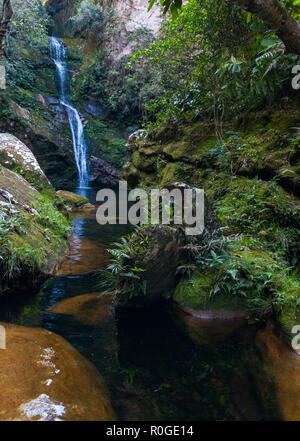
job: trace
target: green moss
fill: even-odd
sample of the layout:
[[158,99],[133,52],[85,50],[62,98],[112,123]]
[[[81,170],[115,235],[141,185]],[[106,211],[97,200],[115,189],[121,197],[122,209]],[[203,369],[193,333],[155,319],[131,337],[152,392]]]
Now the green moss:
[[76,207],[77,208],[85,206],[90,204],[88,199],[80,195],[73,193],[69,191],[62,190],[58,190],[60,191],[57,191],[57,195],[68,205],[72,207]]
[[227,180],[225,176],[224,179],[216,180],[214,190],[210,190],[215,200],[215,205],[217,213],[223,224],[229,226],[228,233],[242,234],[249,234],[260,240],[262,245],[271,250],[283,255],[291,260],[297,258],[298,254],[300,239],[300,218],[299,203],[274,182],[266,182],[255,179],[240,178],[230,178]]
[[200,310],[244,310],[249,308],[245,299],[237,296],[231,296],[227,294],[220,294],[215,296],[211,296],[211,292],[216,281],[221,274],[220,270],[216,271],[216,269],[202,269],[195,272],[190,279],[182,282],[178,285],[174,293],[173,298],[175,301],[187,307]]
[[291,331],[294,326],[299,325],[300,321],[300,281],[299,274],[296,273],[292,274],[286,273],[279,274],[276,280],[276,289],[274,303],[274,308],[279,322],[283,330],[290,339],[294,336]]
[[157,168],[157,161],[156,157],[152,156],[147,156],[143,154],[138,151],[135,151],[132,156],[132,162],[135,167],[140,170],[148,172],[155,172]]
[[131,188],[133,188],[138,184],[140,183],[141,179],[141,172],[135,167],[131,164],[129,163],[128,165],[126,164],[123,169],[123,177],[128,183]]
[[126,139],[122,130],[112,122],[108,121],[101,117],[90,117],[88,123],[85,127],[85,132],[89,140],[90,148],[93,155],[100,157],[109,162],[113,166],[119,170],[129,158],[129,153],[126,148]]
[[176,180],[176,172],[177,170],[176,163],[167,163],[167,164],[164,168],[161,173],[161,181],[162,185],[164,185],[169,182]]
[[[185,280],[178,285],[173,296],[174,300],[183,305],[195,309],[212,310],[216,309],[235,310],[246,310],[257,315],[264,314],[270,306],[271,302],[271,296],[267,287],[273,273],[278,268],[276,263],[271,256],[262,251],[244,249],[241,251],[232,251],[228,258],[220,263],[215,262],[211,267],[211,258],[206,262],[204,261],[200,268],[195,271],[190,278]],[[268,267],[271,271],[270,276],[267,272]]]
[[0,294],[11,289],[21,280],[24,288],[29,287],[39,277],[46,274],[51,270],[65,250],[70,227],[68,218],[56,208],[53,199],[39,193],[23,179],[8,169],[1,167],[0,172],[0,186],[13,195],[15,201],[12,212],[6,207],[0,209],[0,254],[1,258],[0,267],[2,283],[0,287]]

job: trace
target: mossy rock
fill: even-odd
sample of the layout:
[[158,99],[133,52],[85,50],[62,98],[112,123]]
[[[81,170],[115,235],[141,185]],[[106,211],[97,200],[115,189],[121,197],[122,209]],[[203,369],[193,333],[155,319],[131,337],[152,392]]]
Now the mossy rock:
[[[60,116],[55,109],[59,106],[59,102],[56,98],[51,98],[47,94],[38,97],[44,104],[37,99],[38,93],[34,93],[30,92],[32,102],[28,103],[27,99],[22,100],[23,94],[18,100],[14,93],[14,102],[9,95],[1,95],[0,100],[0,132],[7,132],[13,134],[29,148],[38,160],[40,166],[53,185],[59,188],[70,186],[70,183],[75,183],[77,178],[76,167],[74,155],[71,149],[72,144],[70,128],[67,116],[60,118],[64,112],[63,108],[60,109],[61,113]],[[4,165],[23,175],[32,184],[39,184],[30,180],[34,177],[26,173],[23,167],[14,168],[4,163]]]
[[51,193],[55,191],[39,165],[31,150],[16,137],[8,133],[0,133],[0,163],[6,167],[20,174],[34,187],[38,190],[46,190]]
[[134,188],[141,180],[141,172],[135,167],[130,163],[127,163],[123,168],[122,175],[124,180],[125,179],[128,183],[128,185],[132,188]]
[[135,167],[140,170],[148,172],[155,172],[157,167],[156,162],[156,158],[152,156],[152,157],[147,156],[143,154],[138,151],[135,151],[132,156],[132,162]]
[[78,208],[90,205],[89,201],[87,198],[69,191],[61,190],[60,190],[56,192],[59,197],[68,205],[74,208]]
[[162,151],[162,147],[161,145],[156,143],[152,144],[148,141],[146,140],[142,140],[144,141],[139,141],[138,148],[139,152],[140,152],[147,156],[159,155]]
[[292,333],[292,328],[300,324],[300,307],[299,303],[300,291],[300,281],[296,274],[288,275],[284,274],[282,278],[279,275],[278,280],[278,286],[275,294],[276,296],[276,301],[274,307],[276,313],[277,319],[280,324],[282,329],[288,338],[290,340],[296,335]]
[[228,234],[247,234],[257,238],[262,246],[284,254],[297,258],[300,241],[300,217],[299,200],[285,191],[278,185],[274,182],[267,182],[255,179],[249,179],[241,177],[225,177],[207,181],[210,186],[209,194],[214,197],[217,213],[223,224],[228,226]]
[[0,239],[0,254],[3,258],[0,262],[0,270],[2,277],[0,288],[0,294],[16,290],[26,290],[36,285],[47,277],[64,253],[67,247],[67,240],[70,226],[68,218],[57,209],[52,199],[38,192],[22,177],[0,165],[0,222],[1,226]]
[[228,151],[227,152],[229,160],[238,174],[242,174],[251,177],[258,176],[264,179],[269,179],[277,176],[281,185],[298,194],[300,193],[299,154],[300,114],[299,107],[294,105],[294,103],[290,103],[288,109],[278,109],[278,105],[269,111],[246,114],[242,118],[242,124],[235,126],[240,130],[238,136],[233,136],[231,140],[227,144]]
[[167,164],[161,173],[161,181],[162,185],[164,185],[169,182],[176,180],[176,173],[177,169],[176,167],[176,163],[167,163]]
[[[249,314],[259,315],[262,311],[268,302],[267,297],[262,304],[261,309],[254,306],[253,299],[253,293],[247,296],[238,292],[231,294],[222,290],[215,293],[214,289],[216,282],[220,282],[225,277],[228,266],[228,262],[211,267],[204,267],[196,270],[189,279],[182,281],[176,288],[173,297],[175,301],[183,306],[197,310],[216,310],[239,311],[249,311]],[[232,252],[232,256],[240,260],[241,263],[253,265],[253,276],[255,275],[255,267],[261,259],[271,265],[275,262],[268,254],[262,251],[247,250],[236,252]],[[235,283],[233,279],[231,283]],[[250,279],[252,276],[250,273]]]
[[210,294],[211,290],[216,279],[221,274],[221,270],[211,269],[204,270],[199,270],[194,273],[189,280],[185,280],[178,285],[173,296],[173,300],[186,307],[198,310],[243,310],[248,309],[247,305],[247,301],[239,297],[226,294],[221,294],[211,297]]

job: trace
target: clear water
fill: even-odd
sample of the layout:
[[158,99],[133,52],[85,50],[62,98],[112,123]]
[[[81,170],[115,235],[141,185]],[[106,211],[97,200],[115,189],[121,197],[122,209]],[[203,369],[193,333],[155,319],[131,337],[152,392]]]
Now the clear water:
[[[93,244],[93,260],[97,261],[97,266],[102,267],[106,265],[107,257],[101,252],[126,232],[127,226],[113,225],[101,226],[97,224],[94,213],[75,215],[73,221],[74,237],[83,246],[78,248],[83,260],[74,262],[74,267],[81,263],[83,271],[78,275],[72,274],[72,263],[70,274],[54,277],[45,283],[39,292],[28,295],[10,296],[0,299],[0,321],[13,323],[30,327],[41,327],[61,335],[96,366],[104,377],[110,389],[112,404],[119,419],[127,421],[132,420],[258,420],[263,419],[263,413],[256,395],[249,368],[249,357],[256,357],[255,350],[250,343],[231,342],[218,346],[214,345],[196,346],[185,331],[178,327],[168,303],[145,310],[122,310],[94,325],[84,325],[71,316],[47,313],[47,309],[64,299],[99,291],[97,274],[90,272],[92,262],[85,258],[85,240]],[[95,195],[86,189],[85,194],[95,203]]]
[[66,60],[67,49],[61,40],[54,37],[50,37],[50,52],[51,58],[55,64],[59,83],[60,102],[66,109],[70,125],[72,135],[74,152],[79,178],[79,187],[83,188],[88,187],[89,182],[89,178],[87,160],[87,146],[84,134],[84,127],[77,109],[70,104],[70,97],[67,65]]

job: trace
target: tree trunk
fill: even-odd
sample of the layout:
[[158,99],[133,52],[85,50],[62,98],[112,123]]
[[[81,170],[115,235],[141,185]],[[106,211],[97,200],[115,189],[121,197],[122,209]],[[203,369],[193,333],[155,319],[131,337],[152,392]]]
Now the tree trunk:
[[13,14],[13,12],[10,0],[3,0],[2,10],[0,18],[0,59],[4,56],[6,56],[5,47],[4,48],[5,42],[5,37],[8,31],[9,24]]
[[281,4],[278,0],[225,0],[236,4],[259,18],[266,24],[268,28],[273,30],[286,46],[287,51],[300,55],[300,26]]

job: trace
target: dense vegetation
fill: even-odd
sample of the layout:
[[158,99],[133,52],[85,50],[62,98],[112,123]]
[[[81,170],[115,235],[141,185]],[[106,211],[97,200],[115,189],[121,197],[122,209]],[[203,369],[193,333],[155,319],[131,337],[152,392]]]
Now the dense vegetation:
[[[171,186],[177,181],[204,187],[212,208],[223,224],[199,239],[188,240],[186,246],[186,260],[179,269],[183,275],[174,295],[176,302],[198,309],[248,309],[257,319],[275,311],[285,331],[289,334],[298,314],[300,285],[299,276],[299,246],[300,216],[298,199],[289,193],[298,194],[299,172],[299,141],[300,117],[297,106],[300,100],[291,87],[291,69],[300,60],[297,54],[289,53],[277,35],[261,20],[236,6],[220,1],[191,0],[174,18],[167,21],[158,39],[144,50],[137,50],[126,65],[131,73],[145,70],[149,75],[147,83],[141,91],[145,110],[143,114],[148,136],[138,142],[125,176],[143,185]],[[141,229],[119,244],[117,250],[111,250],[114,260],[108,269],[112,276],[105,281],[116,289],[121,300],[131,290],[132,296],[148,295],[143,277],[148,265],[144,258],[145,252],[137,243],[151,243],[146,230]],[[295,18],[299,18],[299,6],[290,2],[287,6]]]
[[[260,317],[275,311],[288,333],[297,313],[299,283],[299,138],[300,122],[298,93],[291,88],[291,70],[299,61],[299,53],[283,29],[279,32],[268,19],[255,9],[220,0],[190,0],[183,8],[180,1],[162,1],[166,13],[170,9],[172,17],[166,17],[157,36],[144,26],[127,33],[112,4],[90,0],[68,2],[63,39],[69,47],[68,58],[71,74],[72,98],[80,110],[85,121],[85,128],[92,152],[120,168],[129,157],[124,145],[126,136],[142,126],[147,130],[136,145],[124,175],[132,184],[146,187],[172,185],[179,181],[205,189],[211,209],[221,222],[201,238],[185,242],[186,256],[176,277],[179,283],[174,295],[175,300],[191,307],[238,307],[239,303]],[[54,73],[48,50],[48,31],[55,28],[57,17],[57,1],[51,1],[46,9],[38,2],[11,1],[16,11],[6,36],[7,68],[9,98],[31,113],[29,117],[53,139],[62,137],[65,144],[71,141],[67,125],[53,126],[45,98],[57,99],[56,87],[49,79]],[[105,274],[105,285],[131,297],[147,295],[145,252],[151,248],[151,239],[141,227],[111,251],[114,260]],[[287,0],[280,3],[296,30],[300,15],[298,1]],[[12,107],[2,107],[1,121],[11,117]],[[57,168],[60,158],[46,161],[49,168]],[[113,47],[119,39],[122,43],[116,53]],[[94,114],[87,111],[87,105],[92,106]],[[66,155],[66,151],[60,148],[59,155]]]

